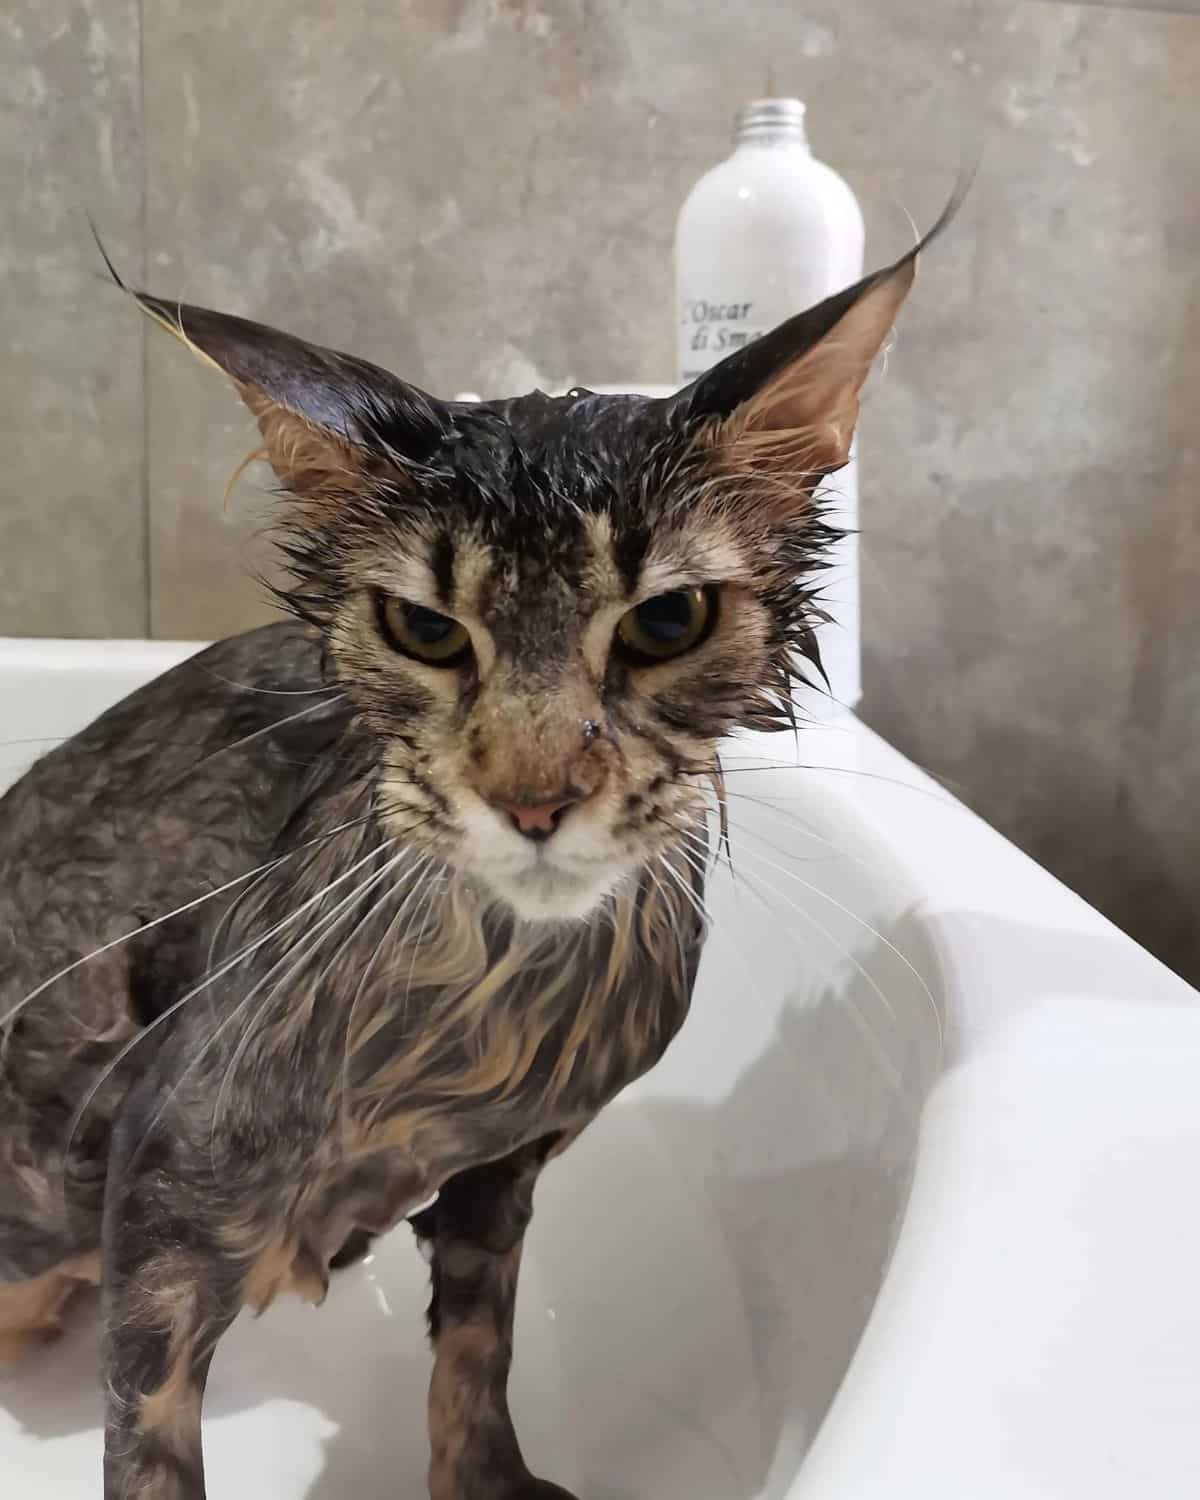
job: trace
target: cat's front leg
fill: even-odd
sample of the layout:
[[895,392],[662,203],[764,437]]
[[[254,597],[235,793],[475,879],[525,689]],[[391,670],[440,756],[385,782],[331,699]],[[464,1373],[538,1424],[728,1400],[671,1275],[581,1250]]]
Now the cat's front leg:
[[218,1245],[209,1188],[184,1168],[170,1142],[156,1137],[141,1151],[122,1141],[116,1150],[106,1200],[103,1254],[105,1425],[104,1498],[114,1500],[205,1500],[201,1439],[201,1405],[209,1367],[217,1342],[241,1307],[244,1280],[241,1267]]
[[429,1485],[432,1500],[573,1500],[566,1490],[532,1475],[524,1461],[508,1409],[507,1384],[512,1355],[513,1318],[523,1237],[531,1215],[534,1183],[548,1156],[564,1148],[564,1137],[546,1136],[506,1158],[458,1173],[444,1184],[435,1204],[411,1220],[418,1237],[431,1248],[433,1293],[429,1316],[435,1359],[429,1394],[431,1459]]

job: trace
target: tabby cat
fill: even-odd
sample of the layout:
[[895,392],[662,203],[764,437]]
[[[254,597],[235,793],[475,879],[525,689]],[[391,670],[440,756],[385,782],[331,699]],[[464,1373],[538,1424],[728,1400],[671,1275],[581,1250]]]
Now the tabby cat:
[[107,1500],[201,1500],[201,1398],[216,1343],[242,1307],[262,1308],[285,1288],[320,1302],[334,1266],[407,1216],[432,1261],[429,1489],[435,1500],[543,1500],[566,1493],[527,1470],[506,1399],[518,1267],[536,1176],[625,1085],[655,1064],[685,1018],[701,949],[708,790],[722,736],[737,727],[787,724],[795,679],[815,661],[816,577],[834,533],[814,496],[819,481],[846,462],[862,384],[913,279],[918,248],[742,349],[669,400],[572,392],[474,404],[442,402],[365,362],[248,321],[135,293],[142,308],[230,379],[255,416],[282,490],[283,600],[293,619],[220,643],[143,688],[37,764],[0,802],[0,1342],[6,1353],[53,1331],[76,1287],[103,1283]]

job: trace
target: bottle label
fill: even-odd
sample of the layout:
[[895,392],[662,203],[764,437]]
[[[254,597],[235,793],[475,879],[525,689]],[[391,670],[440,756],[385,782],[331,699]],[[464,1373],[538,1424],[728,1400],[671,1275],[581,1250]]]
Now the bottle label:
[[682,381],[689,381],[709,369],[723,358],[767,332],[770,325],[759,323],[756,318],[756,305],[753,299],[722,300],[686,297],[682,299],[679,335],[679,374]]

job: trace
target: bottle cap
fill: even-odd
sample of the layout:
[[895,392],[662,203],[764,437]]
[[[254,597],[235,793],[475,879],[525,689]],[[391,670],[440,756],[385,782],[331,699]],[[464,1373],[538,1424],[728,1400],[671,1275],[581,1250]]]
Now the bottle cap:
[[765,97],[750,101],[737,111],[734,124],[734,144],[752,141],[772,140],[805,142],[805,105],[800,99],[789,97]]

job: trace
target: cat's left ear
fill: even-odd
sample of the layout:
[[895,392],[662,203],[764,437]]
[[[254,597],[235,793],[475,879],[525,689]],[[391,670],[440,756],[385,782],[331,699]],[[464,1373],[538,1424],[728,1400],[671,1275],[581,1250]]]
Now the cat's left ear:
[[265,454],[281,483],[292,493],[307,498],[334,498],[354,489],[358,481],[383,467],[424,463],[453,426],[452,408],[377,366],[249,320],[134,292],[136,301],[152,318],[230,379],[257,420],[264,442]]
[[899,260],[796,316],[724,359],[672,398],[670,404],[687,424],[704,424],[705,442],[734,469],[749,463],[766,477],[773,471],[811,484],[846,464],[859,408],[859,394],[875,358],[882,349],[914,279],[918,255],[951,218],[967,185],[963,181],[929,234]]

